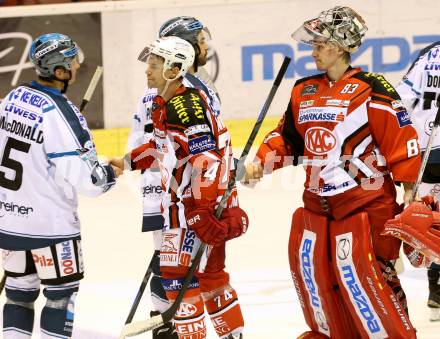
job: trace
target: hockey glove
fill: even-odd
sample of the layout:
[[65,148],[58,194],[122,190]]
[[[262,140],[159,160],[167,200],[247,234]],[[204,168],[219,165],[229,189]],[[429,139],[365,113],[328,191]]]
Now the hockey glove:
[[228,234],[226,240],[230,240],[236,238],[240,236],[246,232],[249,224],[249,220],[246,212],[239,207],[231,207],[233,208],[228,208],[224,210],[221,217],[221,221],[224,221],[228,226]]
[[[440,261],[440,213],[432,210],[422,202],[412,202],[405,210],[393,219],[386,221],[384,231],[380,234],[393,236],[399,238],[417,251],[415,252],[420,252],[430,260],[436,262]],[[417,253],[411,255],[416,258],[412,259],[416,263],[422,259],[416,259]],[[411,252],[408,248],[406,252]]]
[[186,213],[186,219],[188,225],[204,243],[211,245],[218,245],[225,242],[226,238],[228,234],[228,225],[221,220],[217,220],[214,214],[213,208],[205,207],[199,207]]

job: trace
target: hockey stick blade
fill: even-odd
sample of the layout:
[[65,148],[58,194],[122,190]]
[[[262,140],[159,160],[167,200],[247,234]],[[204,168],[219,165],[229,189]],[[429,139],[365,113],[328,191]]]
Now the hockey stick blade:
[[[194,276],[195,272],[198,267],[207,246],[207,244],[202,242],[194,258],[177,297],[173,303],[166,311],[159,315],[149,319],[125,325],[120,338],[124,338],[122,334],[128,337],[146,332],[158,327],[172,320],[175,314],[179,308],[185,293]],[[269,94],[258,117],[253,129],[243,150],[238,164],[239,168],[236,169],[233,174],[215,212],[215,217],[220,218],[222,212],[225,207],[227,200],[232,193],[236,180],[237,175],[243,171],[244,163],[254,141],[265,117],[268,111],[270,105],[283,78],[291,60],[289,57],[285,57]]]
[[93,76],[91,80],[84,96],[80,105],[80,112],[83,113],[95,90],[98,83],[103,72],[103,67],[98,65]]
[[157,328],[161,326],[165,323],[163,318],[161,314],[160,314],[148,319],[140,321],[136,321],[125,325],[122,330],[119,339],[125,339],[126,337],[130,337],[141,334],[145,332],[150,331]]

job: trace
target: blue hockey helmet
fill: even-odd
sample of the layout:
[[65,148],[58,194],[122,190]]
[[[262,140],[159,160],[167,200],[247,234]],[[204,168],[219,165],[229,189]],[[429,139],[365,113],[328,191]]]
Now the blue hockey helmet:
[[54,77],[56,67],[63,67],[67,70],[71,71],[71,64],[78,54],[78,50],[74,41],[69,36],[58,33],[48,33],[40,36],[33,41],[29,53],[29,58],[35,67],[37,74],[42,77],[45,78],[53,79]]

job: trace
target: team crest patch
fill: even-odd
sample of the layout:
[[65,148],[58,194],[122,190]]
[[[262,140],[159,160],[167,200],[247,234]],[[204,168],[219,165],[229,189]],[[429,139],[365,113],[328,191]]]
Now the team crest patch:
[[303,89],[301,93],[301,96],[309,95],[313,95],[317,93],[318,85],[316,84],[312,85],[306,85]]
[[396,116],[398,121],[398,123],[401,128],[407,125],[412,125],[410,117],[406,110],[401,110],[403,111],[396,112]]
[[305,147],[312,153],[318,155],[322,155],[326,154],[336,147],[336,143],[337,145],[336,139],[331,130],[321,127],[312,127],[306,131],[304,140],[305,142]]

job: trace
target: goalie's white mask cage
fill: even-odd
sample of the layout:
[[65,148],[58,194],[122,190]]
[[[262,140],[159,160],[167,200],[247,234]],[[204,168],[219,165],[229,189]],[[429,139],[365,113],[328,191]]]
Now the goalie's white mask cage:
[[321,13],[318,17],[307,21],[292,34],[292,38],[298,41],[309,45],[313,45],[317,43],[330,42],[334,43],[346,51],[352,53],[356,51],[362,43],[362,39],[368,29],[362,17],[352,9],[348,7],[337,6]]

